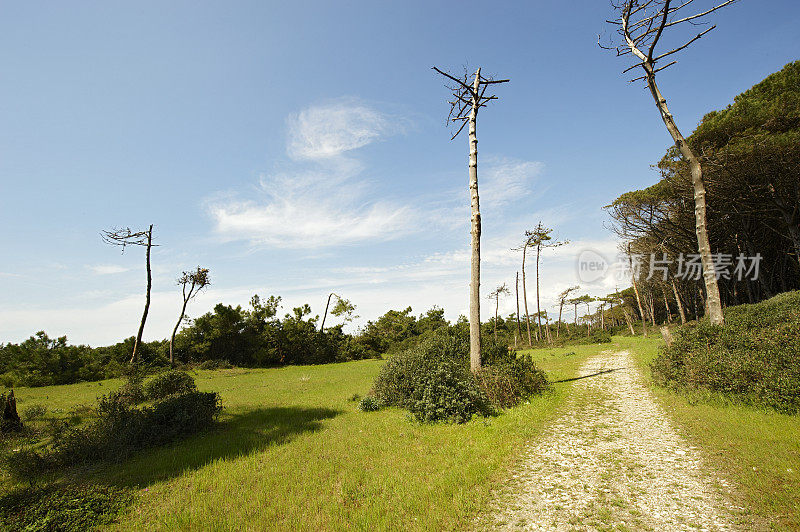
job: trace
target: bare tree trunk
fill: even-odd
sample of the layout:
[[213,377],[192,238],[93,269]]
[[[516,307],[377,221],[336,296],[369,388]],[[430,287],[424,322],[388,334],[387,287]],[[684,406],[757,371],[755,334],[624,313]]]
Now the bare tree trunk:
[[525,315],[526,322],[528,341],[528,345],[531,347],[532,343],[529,312],[527,302],[526,280],[525,265],[526,259],[526,255],[527,243],[523,247],[522,277],[523,293],[523,299],[526,316]]
[[541,318],[540,299],[539,267],[540,257],[540,250],[541,246],[539,243],[536,250],[536,290],[537,312],[537,318],[539,335],[541,336],[542,332]]
[[[183,303],[181,312],[178,320],[172,332],[169,345],[169,356],[170,366],[174,366],[174,358],[173,349],[175,337],[179,328],[179,327],[185,316],[185,313],[189,299],[186,294],[184,286],[183,293]],[[189,293],[190,295],[195,285],[192,285],[192,288]]]
[[576,328],[576,333],[577,331],[577,309],[578,303],[574,303],[574,324]]
[[591,327],[590,306],[588,302],[586,303],[587,307],[587,314],[586,318],[587,330],[587,337],[591,336],[590,335]]
[[146,258],[147,283],[146,294],[146,300],[144,309],[134,346],[130,362],[132,365],[136,360],[137,351],[141,341],[149,309],[151,298],[152,278],[150,256],[151,258],[152,236],[152,232],[153,226],[152,223],[149,227],[147,235]]
[[564,303],[562,299],[560,302],[559,311],[559,315],[557,324],[556,339],[560,339],[560,328],[562,316],[562,311]]
[[599,311],[600,309],[601,327],[604,331],[605,330],[604,311],[603,309],[604,305],[600,305]]
[[666,289],[662,286],[662,293],[664,301],[666,313],[667,321],[668,325],[672,323],[671,317],[671,314],[666,293]]
[[657,325],[654,310],[654,299],[653,294],[651,289],[646,298],[647,304],[649,308],[648,309],[651,318],[651,322],[654,327]]
[[631,334],[633,336],[635,335],[635,331],[633,325],[630,314],[627,308],[623,306],[623,314]]
[[478,159],[476,125],[476,118],[480,103],[478,99],[481,68],[477,68],[474,79],[472,108],[469,117],[469,126],[468,133],[470,150],[469,159],[469,185],[471,205],[471,267],[470,290],[470,366],[473,373],[481,369],[480,301],[480,252],[481,218],[479,203],[478,180]]
[[661,93],[656,83],[654,70],[646,60],[644,66],[647,73],[646,80],[652,96],[657,105],[664,123],[679,150],[689,163],[694,191],[696,232],[698,248],[702,263],[704,283],[706,288],[708,313],[711,323],[720,325],[724,323],[721,301],[707,230],[706,203],[706,192],[700,162],[676,126],[673,116],[668,109],[666,100]]
[[675,299],[679,312],[682,324],[686,324],[686,318],[684,310],[675,283],[674,279],[672,279],[671,282]]
[[320,329],[320,331],[324,331],[324,327],[328,311],[332,296],[334,295],[334,293],[330,293],[327,299],[327,301],[323,318]]
[[[517,337],[521,339],[521,327],[519,314],[520,309],[519,302],[519,273],[517,270],[516,275],[515,293],[516,299],[516,315]],[[516,344],[517,338],[515,338],[515,348]]]
[[497,324],[498,320],[499,300],[499,294],[500,296],[499,292],[496,296],[496,307],[495,311],[494,330],[494,337],[495,343],[497,340]]

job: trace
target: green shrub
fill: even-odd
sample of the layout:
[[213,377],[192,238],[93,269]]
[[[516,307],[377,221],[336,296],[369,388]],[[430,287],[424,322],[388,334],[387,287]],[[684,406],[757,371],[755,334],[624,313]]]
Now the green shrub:
[[125,374],[125,381],[119,389],[109,395],[109,399],[128,405],[133,405],[141,403],[146,399],[145,391],[142,384],[143,380],[141,374],[138,370],[129,368]]
[[492,404],[500,408],[507,408],[517,405],[522,400],[532,395],[541,393],[546,390],[549,386],[545,373],[536,367],[530,355],[517,356],[513,355],[501,360],[497,360],[494,364],[484,365],[475,377],[481,389]]
[[358,409],[364,412],[371,412],[376,411],[381,409],[381,405],[379,401],[373,397],[367,396],[360,400],[358,405]]
[[440,329],[416,346],[391,357],[382,368],[373,386],[373,394],[382,405],[397,406],[410,410],[420,421],[438,421],[465,422],[475,415],[491,415],[499,408],[516,405],[521,398],[541,391],[547,386],[544,374],[536,368],[530,358],[519,358],[505,346],[488,339],[484,342],[482,351],[483,369],[476,378],[469,369],[469,338],[467,329],[453,327]]
[[31,450],[20,451],[10,456],[9,472],[18,479],[32,482],[44,472],[55,467],[109,460],[123,460],[139,449],[165,444],[201,431],[212,424],[221,410],[220,399],[217,393],[195,391],[166,397],[149,406],[135,408],[110,396],[101,397],[97,410],[98,418],[83,426],[70,426],[65,422],[54,423],[51,432],[52,441],[50,448],[38,453]]
[[430,370],[419,375],[407,406],[417,419],[424,422],[445,421],[460,423],[468,421],[475,415],[490,415],[495,412],[490,402],[465,364],[453,359],[443,357],[437,360],[430,366]]
[[154,377],[144,386],[144,392],[147,398],[151,400],[163,399],[173,395],[187,393],[196,391],[196,385],[192,376],[185,372],[177,370],[169,370]]
[[229,369],[233,368],[233,366],[228,360],[220,359],[209,359],[211,360],[206,360],[197,365],[198,369],[206,370]]
[[717,326],[704,319],[695,324],[682,327],[676,331],[672,345],[664,348],[651,365],[654,380],[660,384],[678,388],[706,390],[749,403],[767,406],[786,413],[797,413],[800,409],[800,291],[785,293],[758,304],[729,307],[725,310],[725,326]]

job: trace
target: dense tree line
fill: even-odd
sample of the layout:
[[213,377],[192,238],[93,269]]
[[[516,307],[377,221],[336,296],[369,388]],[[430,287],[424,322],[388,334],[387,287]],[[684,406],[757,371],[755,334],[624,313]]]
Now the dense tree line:
[[[695,152],[701,155],[707,187],[708,225],[712,251],[726,270],[718,279],[723,305],[758,302],[783,292],[800,288],[800,139],[800,62],[794,62],[741,94],[725,109],[708,113],[688,140]],[[681,257],[696,253],[694,200],[689,166],[685,158],[672,147],[658,164],[662,179],[649,188],[623,194],[607,207],[614,221],[616,232],[630,243],[631,254],[666,259],[684,305],[695,314],[702,314],[705,294],[702,280],[684,279],[677,275]],[[736,275],[735,270],[738,256],[758,257],[758,275]],[[660,276],[650,276],[650,262],[646,260],[641,265],[657,300],[663,288],[669,291],[673,288],[662,284]]]

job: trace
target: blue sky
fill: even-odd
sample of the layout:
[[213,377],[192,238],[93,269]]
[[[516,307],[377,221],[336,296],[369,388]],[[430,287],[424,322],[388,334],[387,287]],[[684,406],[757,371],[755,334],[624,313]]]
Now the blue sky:
[[[155,225],[154,299],[145,337],[165,338],[181,307],[175,277],[198,264],[210,268],[214,287],[189,306],[194,317],[218,303],[245,304],[253,293],[282,295],[285,311],[307,301],[318,314],[330,290],[352,299],[364,320],[410,304],[417,314],[438,303],[451,319],[467,310],[468,251],[467,138],[450,141],[445,125],[447,91],[430,66],[459,71],[465,64],[512,80],[496,90],[500,99],[479,115],[479,168],[484,226],[483,292],[505,281],[512,285],[520,257],[509,249],[540,219],[574,242],[543,261],[543,299],[552,310],[553,294],[575,282],[574,256],[587,246],[612,254],[615,246],[602,208],[622,192],[651,184],[658,176],[650,169],[671,142],[646,91],[619,72],[628,64],[595,44],[611,11],[605,0],[541,1],[508,2],[243,2],[0,2],[0,313],[0,342],[18,341],[41,329],[79,343],[106,344],[135,333],[143,301],[143,253],[133,248],[123,255],[100,241],[101,228]],[[733,97],[798,56],[800,11],[795,1],[742,1],[716,15],[717,29],[681,56],[679,64],[664,72],[660,82],[681,128],[688,134],[706,111],[725,106]],[[612,287],[609,281],[585,288],[598,295]],[[513,311],[513,298],[507,298],[500,310]]]

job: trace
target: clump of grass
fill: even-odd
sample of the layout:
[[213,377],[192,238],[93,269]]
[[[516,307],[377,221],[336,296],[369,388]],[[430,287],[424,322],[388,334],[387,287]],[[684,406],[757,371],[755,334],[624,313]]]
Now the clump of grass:
[[0,497],[0,526],[5,530],[34,531],[32,530],[75,532],[93,530],[114,521],[120,513],[128,507],[132,499],[129,492],[116,488],[84,485],[82,486],[52,486],[47,488],[17,489]]

